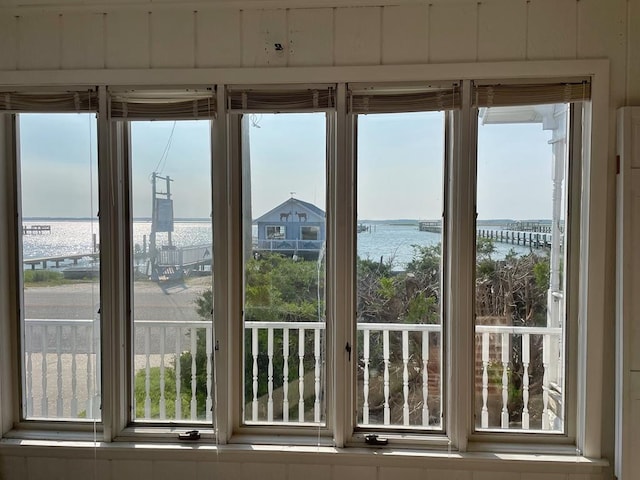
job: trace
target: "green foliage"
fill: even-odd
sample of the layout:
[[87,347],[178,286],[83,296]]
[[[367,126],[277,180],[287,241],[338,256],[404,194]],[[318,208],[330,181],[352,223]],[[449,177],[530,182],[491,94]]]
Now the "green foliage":
[[543,290],[547,290],[549,288],[550,272],[550,263],[548,259],[543,259],[534,265],[533,269],[533,273],[535,278],[535,282],[538,287]]
[[46,270],[25,270],[23,278],[25,284],[32,283],[45,283],[51,285],[56,285],[64,283],[64,277],[62,273],[56,271]]
[[[161,382],[160,367],[152,367],[149,371],[149,381],[150,385],[149,392],[151,411],[150,419],[160,419],[160,412]],[[176,381],[174,368],[165,367],[164,374],[164,391],[166,415],[166,419],[175,419]],[[135,388],[136,418],[140,419],[147,418],[145,415],[146,381],[146,370],[142,369],[135,374]],[[189,418],[190,414],[190,410],[189,401],[190,395],[185,392],[181,392],[181,412],[183,418]]]

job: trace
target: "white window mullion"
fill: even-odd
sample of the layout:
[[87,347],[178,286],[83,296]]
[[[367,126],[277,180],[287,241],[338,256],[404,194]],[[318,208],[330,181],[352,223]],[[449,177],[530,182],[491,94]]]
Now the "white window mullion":
[[474,288],[473,284],[475,209],[475,160],[476,144],[474,111],[471,107],[471,83],[465,80],[462,84],[462,109],[449,115],[449,126],[447,138],[447,152],[448,172],[446,178],[445,242],[446,310],[446,336],[447,358],[448,400],[445,415],[446,428],[453,447],[461,451],[466,451],[468,438],[473,422],[472,414],[473,374],[473,308]]
[[218,443],[225,444],[229,437],[230,408],[229,397],[226,392],[235,391],[235,386],[231,384],[230,379],[239,377],[230,369],[233,364],[230,356],[234,350],[229,345],[241,345],[241,340],[237,339],[232,343],[229,335],[230,313],[229,292],[231,267],[229,259],[234,258],[228,236],[229,225],[221,223],[232,218],[228,213],[229,203],[229,176],[228,133],[229,129],[228,120],[225,110],[226,105],[224,84],[216,87],[217,97],[217,117],[212,121],[211,132],[211,143],[212,155],[211,165],[212,217],[216,224],[213,228],[213,266],[213,320],[214,324],[213,335],[214,380],[212,393],[214,410],[213,415],[214,429]]
[[102,411],[104,426],[104,440],[109,441],[118,436],[128,424],[131,399],[130,384],[127,380],[130,376],[130,349],[126,346],[130,339],[128,295],[129,281],[126,246],[128,218],[125,210],[126,198],[129,194],[122,186],[128,184],[125,179],[129,166],[129,131],[125,122],[114,122],[108,115],[107,89],[102,86],[99,90],[99,105],[101,113],[98,118],[98,159],[100,198],[100,240],[102,285],[100,303],[100,313],[102,329],[102,351],[103,359],[102,368],[103,388]]
[[336,446],[343,447],[349,440],[353,432],[354,421],[353,417],[355,392],[355,352],[354,283],[355,248],[351,233],[355,227],[355,193],[351,187],[354,183],[354,164],[355,158],[353,144],[355,135],[351,116],[346,114],[346,86],[340,83],[337,88],[337,113],[335,135],[335,153],[330,156],[328,198],[329,262],[328,282],[333,279],[329,292],[331,296],[326,300],[331,309],[331,326],[333,330],[333,345],[329,351],[336,352],[331,356],[333,363],[334,384],[331,386],[334,392],[333,401],[334,441]]

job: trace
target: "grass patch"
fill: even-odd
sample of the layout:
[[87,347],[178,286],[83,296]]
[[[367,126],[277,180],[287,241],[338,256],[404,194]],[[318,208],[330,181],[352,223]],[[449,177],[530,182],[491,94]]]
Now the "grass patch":
[[59,285],[65,283],[64,275],[60,272],[48,270],[25,270],[23,278],[25,284],[34,284]]

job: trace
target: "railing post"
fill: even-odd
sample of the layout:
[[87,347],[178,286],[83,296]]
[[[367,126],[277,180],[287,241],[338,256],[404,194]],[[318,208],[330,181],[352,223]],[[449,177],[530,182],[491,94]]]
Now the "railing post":
[[502,377],[502,400],[501,427],[504,428],[509,428],[508,395],[508,366],[510,358],[509,351],[509,333],[501,333],[502,346],[501,355],[503,368]]

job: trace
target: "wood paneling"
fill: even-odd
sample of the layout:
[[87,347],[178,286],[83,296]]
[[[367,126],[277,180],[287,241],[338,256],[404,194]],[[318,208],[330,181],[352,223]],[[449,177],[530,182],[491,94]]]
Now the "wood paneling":
[[478,60],[485,61],[524,60],[526,53],[527,38],[526,34],[527,20],[527,5],[526,0],[499,0],[480,3],[478,10]]
[[430,7],[429,30],[429,54],[430,62],[452,62],[475,61],[477,57],[477,2],[472,3],[452,4],[434,4]]
[[[247,10],[242,12],[242,65],[246,67],[256,67],[267,66],[280,67],[287,66],[289,46],[286,21],[286,10],[282,9],[274,10]],[[278,49],[277,44],[283,49]]]
[[376,65],[381,63],[381,7],[360,7],[358,8],[344,8],[336,9],[335,16],[334,60],[336,65]]
[[150,67],[149,36],[149,13],[144,11],[122,11],[107,13],[106,38],[106,68],[146,68]]
[[333,9],[293,9],[288,11],[289,66],[325,66],[333,64]]
[[412,6],[395,6],[383,7],[382,14],[382,64],[402,64],[425,63],[428,59],[428,19],[429,9],[427,5],[416,5]]
[[194,45],[195,41],[195,19],[193,11],[186,9],[177,11],[169,10],[160,10],[153,12],[150,18],[151,24],[151,33],[150,37],[151,45],[151,66],[155,68],[170,67],[194,67],[195,63]]
[[528,21],[527,30],[528,34],[527,45],[527,58],[532,60],[555,59],[575,59],[577,54],[576,46],[577,36],[576,27],[576,0],[531,0],[528,4]]
[[60,32],[61,18],[60,14],[46,13],[20,16],[17,23],[18,45],[18,69],[60,69],[60,60],[61,36]]
[[214,9],[212,10],[199,10],[196,14],[196,67],[237,67],[241,65],[241,45],[240,10],[224,10]]
[[62,69],[105,68],[105,42],[104,35],[105,15],[98,13],[67,13],[62,16]]
[[0,15],[0,45],[2,46],[0,49],[0,70],[14,70],[17,66],[17,46],[16,42],[17,36],[17,29],[16,27],[17,21],[15,17],[10,15]]

